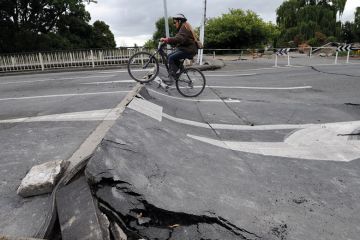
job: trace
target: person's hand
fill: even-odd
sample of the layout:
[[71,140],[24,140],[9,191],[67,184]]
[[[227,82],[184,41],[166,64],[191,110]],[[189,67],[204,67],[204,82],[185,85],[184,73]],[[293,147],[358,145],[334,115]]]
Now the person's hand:
[[168,38],[161,38],[160,41],[166,43],[168,43]]

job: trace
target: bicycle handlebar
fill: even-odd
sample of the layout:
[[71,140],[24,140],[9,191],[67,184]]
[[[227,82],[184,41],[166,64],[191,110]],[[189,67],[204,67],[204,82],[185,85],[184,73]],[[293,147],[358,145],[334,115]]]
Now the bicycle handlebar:
[[158,49],[160,49],[166,46],[167,44],[163,42],[159,42],[158,47]]

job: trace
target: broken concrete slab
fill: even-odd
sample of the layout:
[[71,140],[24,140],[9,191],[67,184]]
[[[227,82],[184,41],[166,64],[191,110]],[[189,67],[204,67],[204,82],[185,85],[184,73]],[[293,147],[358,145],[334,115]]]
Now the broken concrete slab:
[[[218,206],[215,199],[209,191],[208,186],[214,185],[216,179],[211,180],[212,170],[202,168],[214,152],[208,149],[207,153],[203,154],[198,151],[193,155],[198,143],[189,144],[189,140],[180,133],[181,128],[165,126],[161,127],[158,121],[144,116],[128,109],[118,123],[112,128],[103,141],[88,165],[86,171],[87,176],[94,185],[94,192],[99,201],[113,211],[105,214],[110,215],[116,213],[128,228],[123,230],[129,235],[129,233],[137,234],[144,238],[155,239],[201,239],[205,237],[209,239],[260,239],[256,234],[236,226],[241,221],[230,216],[229,211],[235,211]],[[206,233],[211,229],[216,229],[220,233],[211,237]],[[220,170],[223,165],[223,161],[219,161],[213,167]],[[219,155],[227,155],[228,151],[216,150]],[[200,225],[203,232],[196,232]],[[229,180],[233,178],[229,175]]]
[[60,160],[53,161],[47,162],[43,164],[32,167],[25,177],[22,181],[17,191],[18,195],[23,197],[27,197],[39,195],[49,193],[51,193],[57,182],[61,177],[62,173],[65,171],[67,164],[64,160]]
[[61,230],[62,240],[69,240],[76,239],[80,240],[84,239],[93,240],[101,239],[105,240],[110,239],[109,228],[109,222],[106,218],[97,208],[97,202],[92,198],[91,191],[84,177],[80,177],[57,191],[56,197],[56,201],[58,212],[58,216]]
[[[218,135],[213,129],[186,125],[163,118],[161,122],[131,109],[127,109],[121,118],[107,134],[86,168],[86,175],[93,185],[95,194],[101,203],[108,207],[106,215],[117,215],[120,219],[113,217],[111,221],[124,222],[126,234],[132,232],[149,239],[267,239],[275,240],[288,239],[356,239],[359,216],[355,214],[360,208],[359,202],[351,200],[359,198],[359,185],[357,172],[352,169],[354,165],[335,162],[305,161],[300,159],[266,156],[230,151],[226,148],[216,147],[196,141],[188,137],[189,133],[220,139],[235,137],[224,132]],[[259,137],[257,132],[247,131],[248,142]],[[341,185],[334,181],[341,176]],[[240,138],[245,133],[238,132]],[[283,133],[272,137],[279,138]],[[175,110],[180,111],[178,103]],[[194,111],[192,115],[201,114]]]

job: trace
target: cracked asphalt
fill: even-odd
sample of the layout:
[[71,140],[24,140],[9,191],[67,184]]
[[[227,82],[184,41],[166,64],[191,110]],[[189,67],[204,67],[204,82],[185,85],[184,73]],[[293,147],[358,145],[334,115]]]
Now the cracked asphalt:
[[253,73],[219,71],[206,73],[209,86],[198,99],[183,99],[173,88],[166,92],[155,84],[150,85],[130,104],[116,124],[108,133],[87,167],[86,174],[102,207],[110,219],[123,227],[128,234],[136,239],[141,236],[147,239],[356,239],[360,231],[358,226],[359,216],[360,159],[359,150],[360,113],[358,91],[360,84],[356,66],[340,66],[338,74],[332,74],[338,70],[332,66],[317,66],[316,70],[310,67],[262,70]]
[[[174,88],[166,91],[155,84],[148,85],[128,107],[106,135],[88,164],[85,172],[94,197],[99,202],[98,206],[111,223],[121,226],[130,239],[357,239],[359,234],[360,146],[360,104],[359,100],[360,74],[357,64],[304,66],[272,68],[269,61],[258,62],[230,61],[223,69],[205,73],[208,86],[202,95],[194,99],[182,98]],[[109,71],[1,77],[0,106],[2,110],[0,121],[1,163],[0,234],[19,236],[32,236],[35,230],[34,213],[40,223],[49,197],[45,195],[29,199],[22,199],[15,195],[16,189],[27,170],[36,163],[69,157],[97,125],[104,110],[113,108],[134,85],[124,71]],[[8,215],[15,210],[15,216]]]

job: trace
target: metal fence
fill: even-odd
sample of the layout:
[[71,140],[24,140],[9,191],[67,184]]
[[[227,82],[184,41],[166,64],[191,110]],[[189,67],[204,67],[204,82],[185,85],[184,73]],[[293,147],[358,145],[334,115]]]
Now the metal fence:
[[360,49],[350,49],[346,51],[338,51],[338,47],[330,46],[326,47],[304,47],[298,48],[254,49],[205,49],[205,54],[214,58],[230,59],[235,60],[247,60],[260,59],[267,60],[273,63],[275,68],[279,64],[287,66],[298,65],[309,65],[307,66],[323,64],[341,64],[360,63]]
[[[108,66],[115,66],[127,64],[129,58],[136,52],[145,50],[147,49],[141,48],[127,48],[111,49],[107,50],[103,49],[89,50],[64,51],[50,52],[12,54],[0,55],[0,73],[10,72],[31,71],[43,71],[51,69],[92,68]],[[286,61],[288,65],[292,64],[290,60],[295,64],[297,59],[307,59],[308,64],[316,64],[314,61],[331,64],[338,64],[340,57],[346,58],[346,63],[349,63],[350,56],[360,56],[359,50],[340,53],[336,51],[337,47],[320,47],[318,48],[291,48],[286,56],[277,56],[276,53],[279,49],[204,49],[204,53],[213,56],[214,58],[218,55],[224,55],[229,54],[238,55],[240,59],[244,57],[251,58],[257,58],[262,57],[271,59],[275,62],[275,66],[282,61]],[[320,55],[322,58],[315,58]]]
[[143,50],[142,48],[119,48],[121,49],[98,50],[80,50],[72,51],[50,52],[28,53],[5,55],[0,55],[0,72],[34,71],[44,71],[50,69],[73,68],[93,68],[101,66],[122,65],[126,64],[130,56],[134,54],[135,52]]

